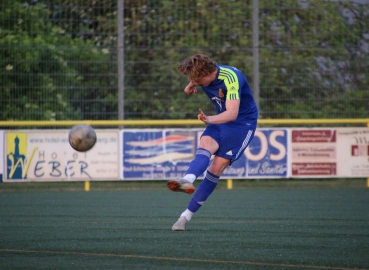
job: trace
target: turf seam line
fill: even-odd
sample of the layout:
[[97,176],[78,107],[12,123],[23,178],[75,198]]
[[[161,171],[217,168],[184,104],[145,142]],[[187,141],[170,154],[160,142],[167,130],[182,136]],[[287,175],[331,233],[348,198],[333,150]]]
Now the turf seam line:
[[213,260],[194,259],[188,258],[177,258],[171,257],[151,256],[141,255],[123,254],[101,253],[86,252],[68,251],[39,250],[31,250],[9,249],[0,249],[0,252],[17,253],[44,253],[49,254],[72,255],[100,256],[105,257],[119,257],[136,258],[147,259],[166,260],[185,261],[192,262],[215,263],[224,263],[250,265],[270,266],[281,267],[307,268],[318,269],[343,270],[366,270],[368,269],[358,268],[332,267],[329,266],[305,265],[287,264],[269,263],[260,262],[242,261]]

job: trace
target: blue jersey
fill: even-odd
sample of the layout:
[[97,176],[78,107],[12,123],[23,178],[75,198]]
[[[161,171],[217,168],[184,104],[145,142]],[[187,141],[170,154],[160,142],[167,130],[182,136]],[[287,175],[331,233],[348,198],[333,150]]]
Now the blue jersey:
[[251,89],[247,80],[241,71],[233,67],[224,65],[217,65],[218,70],[217,73],[216,78],[208,87],[201,87],[217,109],[217,115],[227,110],[226,109],[225,104],[226,100],[235,100],[239,99],[240,101],[239,113],[235,121],[229,123],[229,124],[240,125],[246,125],[250,127],[250,129],[255,129],[256,127],[258,115],[258,109],[254,100]]

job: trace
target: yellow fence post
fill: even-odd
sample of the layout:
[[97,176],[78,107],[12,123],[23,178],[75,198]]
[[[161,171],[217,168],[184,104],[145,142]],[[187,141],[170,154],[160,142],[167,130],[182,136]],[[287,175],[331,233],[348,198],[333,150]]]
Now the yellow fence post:
[[[369,187],[369,178],[367,178],[367,182],[366,182],[368,189]],[[369,127],[369,121],[367,124],[367,127]],[[368,156],[368,160],[369,162],[369,158]]]
[[85,185],[85,190],[86,192],[90,191],[90,181],[86,181],[83,183],[85,183],[84,187]]
[[231,179],[227,179],[227,189],[232,189],[233,187],[233,180]]

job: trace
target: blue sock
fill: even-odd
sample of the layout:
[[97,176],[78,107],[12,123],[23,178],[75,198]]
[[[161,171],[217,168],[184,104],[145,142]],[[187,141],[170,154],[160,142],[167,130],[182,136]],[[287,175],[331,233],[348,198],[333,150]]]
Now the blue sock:
[[187,168],[186,174],[193,174],[197,177],[196,178],[202,174],[208,167],[210,162],[211,153],[207,150],[202,148],[198,148],[196,152],[195,159],[191,161],[191,162],[188,169]]
[[188,206],[188,209],[192,212],[196,212],[203,204],[209,196],[214,190],[217,185],[219,178],[219,176],[217,176],[207,171],[206,177],[204,179],[198,187],[196,192],[192,198]]

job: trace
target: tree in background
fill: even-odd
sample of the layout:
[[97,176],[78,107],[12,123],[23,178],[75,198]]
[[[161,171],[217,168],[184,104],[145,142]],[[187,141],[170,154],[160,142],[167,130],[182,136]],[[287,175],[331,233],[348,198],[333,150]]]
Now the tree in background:
[[[0,12],[0,52],[2,67],[1,74],[5,89],[0,94],[0,99],[6,101],[6,108],[3,119],[25,119],[117,119],[118,112],[116,63],[117,57],[117,0],[94,1],[90,0],[4,0]],[[369,4],[361,4],[354,1],[276,1],[259,0],[260,34],[260,117],[265,118],[308,118],[367,117],[369,104],[368,78],[369,54]],[[125,119],[144,119],[195,118],[199,105],[209,114],[214,110],[200,90],[196,98],[186,96],[182,91],[187,79],[176,72],[176,67],[186,57],[195,53],[205,53],[220,63],[234,65],[244,72],[252,84],[252,1],[202,0],[124,0]],[[26,109],[30,114],[22,114]]]
[[[306,1],[259,1],[260,33],[260,117],[265,118],[308,118],[367,117],[369,93],[366,86],[368,82],[368,54],[369,4],[358,4],[354,2]],[[130,115],[134,118],[144,115],[149,118],[148,112],[152,111],[156,112],[155,118],[193,118],[197,113],[197,108],[206,104],[202,102],[201,94],[195,99],[183,96],[182,88],[187,82],[177,74],[175,69],[183,58],[195,53],[206,53],[218,62],[236,66],[244,72],[252,84],[252,6],[250,1],[201,0],[191,1],[149,1],[139,0],[137,1],[125,1],[125,12],[126,88],[130,93],[126,100],[126,115]],[[214,109],[206,106],[205,110],[210,113]]]
[[369,38],[367,30],[369,26],[369,3],[365,5],[347,1],[339,3],[328,1],[277,1],[271,2],[265,1],[260,7],[261,32],[260,41],[261,51],[260,55],[261,61],[260,67],[261,79],[261,100],[262,116],[269,118],[336,118],[367,117],[369,105],[368,77],[369,57]]
[[173,0],[157,1],[134,0],[125,2],[125,50],[126,90],[129,94],[125,100],[126,116],[136,118],[140,117],[161,119],[165,118],[190,119],[196,118],[199,106],[209,113],[213,113],[214,109],[203,92],[199,91],[196,97],[189,97],[184,94],[183,89],[187,83],[186,78],[177,73],[176,69],[183,59],[195,53],[205,53],[220,63],[234,65],[250,74],[252,60],[251,53],[251,30],[249,21],[251,16],[250,1],[224,1],[193,0],[187,1]]
[[116,98],[109,97],[101,88],[110,90],[112,82],[116,82],[115,77],[101,80],[100,74],[109,73],[109,52],[96,47],[92,40],[77,38],[66,32],[64,28],[52,22],[52,11],[43,4],[33,1],[32,5],[25,2],[10,0],[4,0],[0,12],[0,59],[2,66],[1,76],[2,91],[0,91],[0,99],[2,103],[2,120],[55,120],[97,118],[102,111],[100,106],[93,106],[100,97],[114,101],[111,110],[116,111]]

